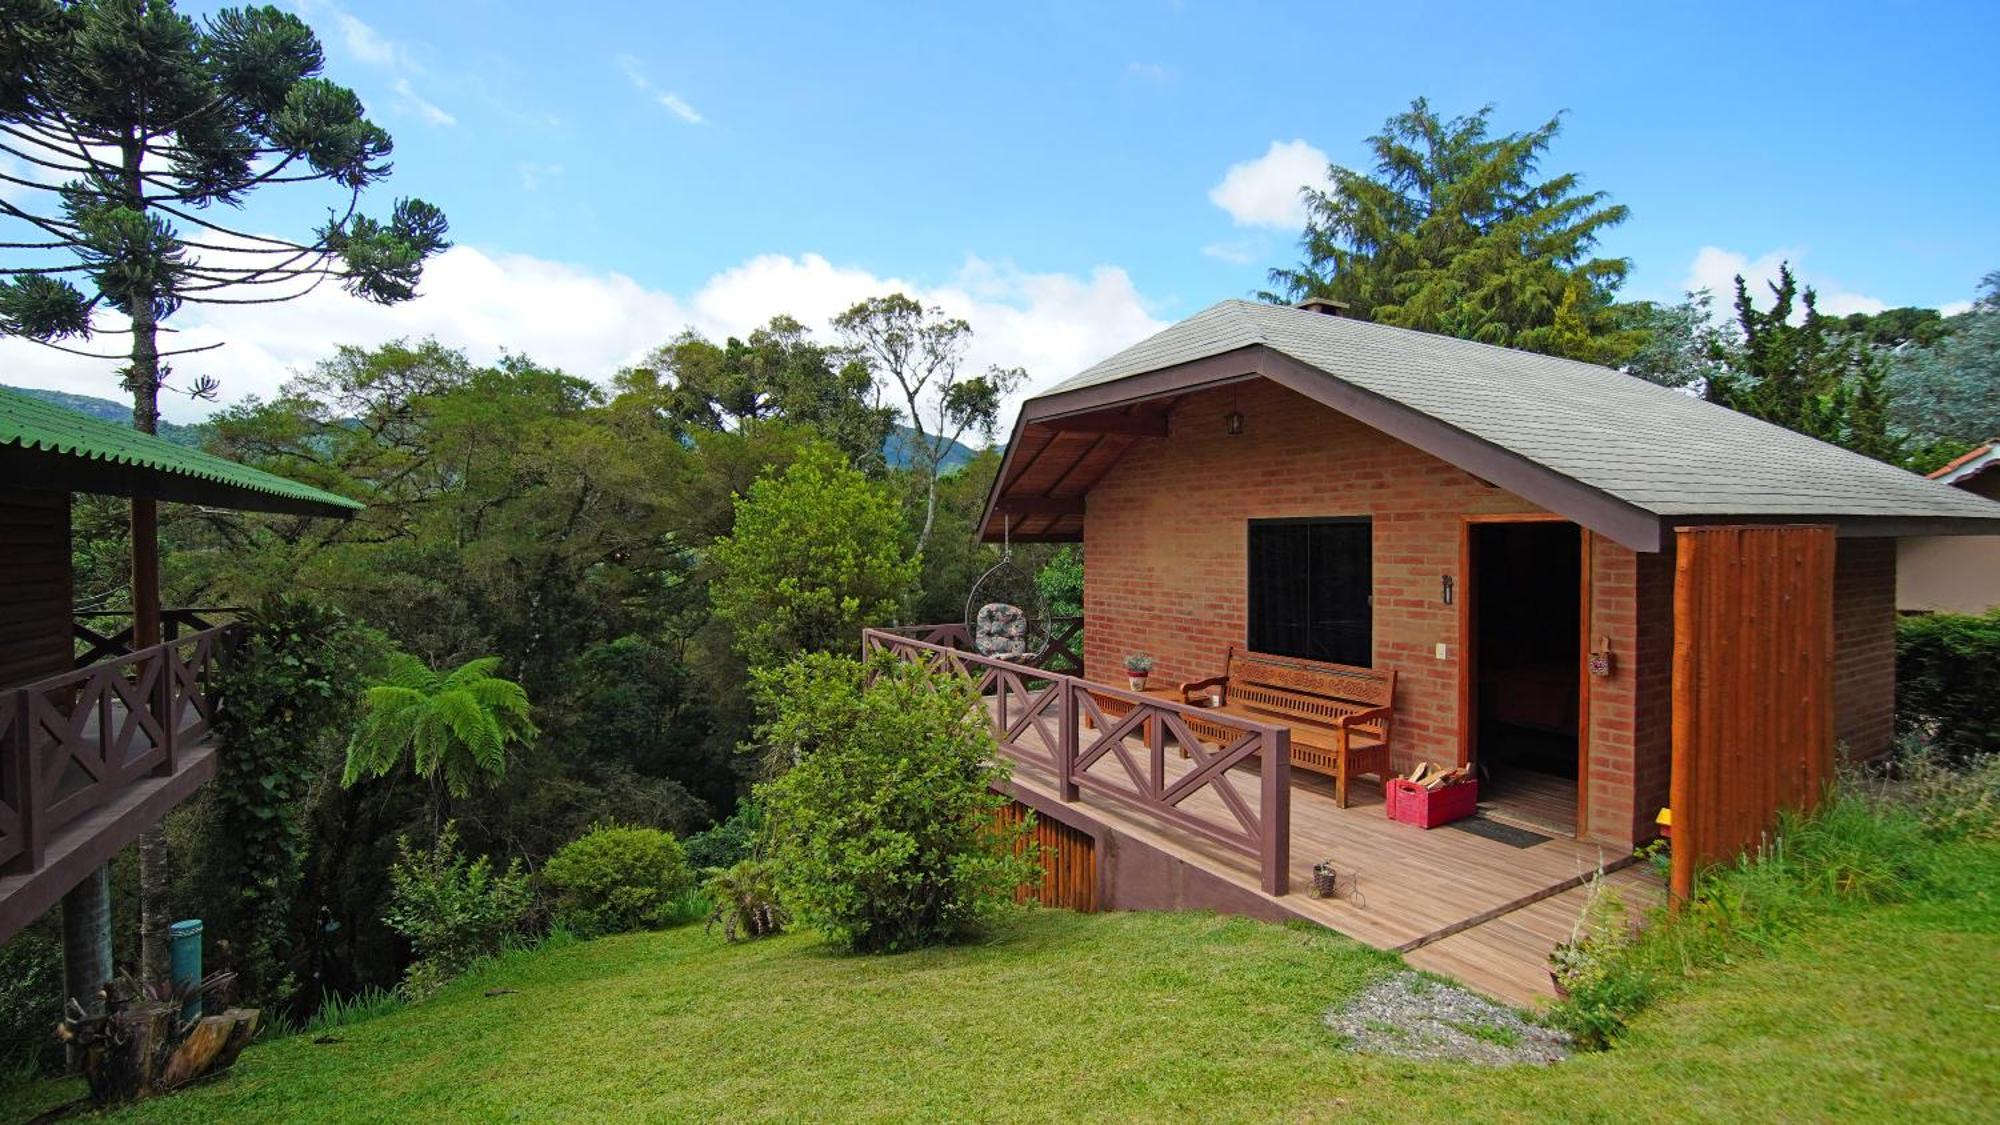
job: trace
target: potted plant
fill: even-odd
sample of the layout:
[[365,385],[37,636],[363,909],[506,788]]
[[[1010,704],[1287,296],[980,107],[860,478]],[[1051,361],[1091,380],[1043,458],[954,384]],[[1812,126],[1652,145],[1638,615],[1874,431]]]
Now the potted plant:
[[1155,664],[1155,658],[1146,654],[1131,654],[1125,658],[1124,663],[1131,689],[1135,691],[1145,691],[1148,677]]

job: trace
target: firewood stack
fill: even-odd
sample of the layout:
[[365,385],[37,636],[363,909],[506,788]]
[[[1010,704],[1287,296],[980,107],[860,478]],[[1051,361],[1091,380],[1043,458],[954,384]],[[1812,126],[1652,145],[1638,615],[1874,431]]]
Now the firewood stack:
[[1429,791],[1433,791],[1468,780],[1472,777],[1470,766],[1460,766],[1448,768],[1426,761],[1417,765],[1404,779],[1416,784]]

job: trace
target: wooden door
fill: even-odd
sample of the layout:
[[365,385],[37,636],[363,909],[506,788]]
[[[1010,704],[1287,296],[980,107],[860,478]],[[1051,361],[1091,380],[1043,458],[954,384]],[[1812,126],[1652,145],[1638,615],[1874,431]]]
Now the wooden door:
[[1687,527],[1677,531],[1672,688],[1672,889],[1677,901],[1690,895],[1695,870],[1759,845],[1782,808],[1809,808],[1818,801],[1833,772],[1832,696],[1834,531],[1830,526]]

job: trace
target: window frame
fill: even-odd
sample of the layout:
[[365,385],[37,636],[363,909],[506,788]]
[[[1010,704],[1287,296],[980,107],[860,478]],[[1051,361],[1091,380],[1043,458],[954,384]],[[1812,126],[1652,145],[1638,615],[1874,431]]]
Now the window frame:
[[[1363,668],[1374,667],[1375,617],[1374,613],[1375,579],[1373,516],[1368,514],[1251,518],[1246,520],[1245,541],[1245,568],[1243,642],[1247,650]],[[1284,526],[1308,527],[1321,526],[1360,527],[1365,535],[1368,573],[1362,605],[1366,615],[1366,641],[1361,660],[1333,660],[1328,657],[1281,652],[1259,647],[1253,634],[1259,620],[1255,557],[1257,529]],[[1313,616],[1308,606],[1306,616]]]

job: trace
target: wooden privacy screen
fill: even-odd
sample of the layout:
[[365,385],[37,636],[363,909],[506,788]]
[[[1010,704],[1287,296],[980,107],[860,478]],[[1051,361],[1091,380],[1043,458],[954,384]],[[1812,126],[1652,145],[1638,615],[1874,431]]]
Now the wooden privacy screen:
[[[1040,884],[1023,884],[1016,892],[1016,901],[1037,901],[1045,906],[1093,913],[1097,908],[1096,861],[1095,842],[1090,835],[1044,815],[1037,815],[1029,838],[1037,847],[1042,876]],[[1011,802],[1000,810],[997,819],[1003,825],[1019,824],[1031,811],[1019,802]]]
[[1672,685],[1672,890],[1677,902],[1690,895],[1696,870],[1758,844],[1781,809],[1812,807],[1830,779],[1833,761],[1832,704],[1834,531],[1828,526],[1733,526],[1681,529],[1677,532]]

